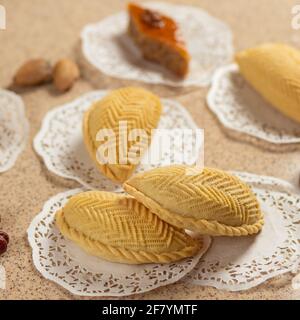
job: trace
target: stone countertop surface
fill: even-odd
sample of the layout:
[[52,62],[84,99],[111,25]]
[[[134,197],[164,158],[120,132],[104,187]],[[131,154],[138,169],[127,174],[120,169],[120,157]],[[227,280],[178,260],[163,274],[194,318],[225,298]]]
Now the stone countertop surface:
[[[62,57],[72,57],[81,65],[82,77],[71,91],[65,94],[57,94],[51,85],[18,91],[26,105],[26,113],[30,123],[30,138],[24,151],[13,168],[7,172],[0,175],[1,190],[0,195],[0,228],[8,232],[12,238],[8,252],[0,258],[0,264],[4,265],[7,275],[6,290],[0,290],[0,299],[79,299],[54,283],[43,278],[33,265],[31,251],[27,239],[26,231],[33,217],[42,209],[44,202],[52,196],[62,191],[77,187],[77,183],[60,178],[48,172],[43,163],[33,150],[32,141],[41,126],[41,122],[47,111],[82,94],[94,89],[110,89],[137,82],[111,78],[96,71],[85,62],[81,55],[79,33],[86,24],[97,21],[124,8],[125,0],[58,0],[1,0],[7,11],[7,30],[0,32],[0,87],[8,88],[17,67],[29,58],[38,57],[46,57],[53,62]],[[246,171],[258,174],[275,176],[297,184],[300,171],[300,148],[292,150],[272,150],[233,136],[223,128],[205,104],[206,88],[172,88],[166,86],[141,84],[163,97],[171,97],[181,102],[189,111],[199,126],[205,128],[205,165],[228,170]],[[237,51],[267,41],[281,41],[300,46],[300,31],[293,30],[291,26],[291,8],[295,4],[295,0],[177,0],[176,3],[190,4],[201,7],[230,25],[234,34],[234,44]],[[166,287],[162,287],[147,293],[128,297],[132,299],[300,299],[300,292],[291,288],[292,274],[285,274],[248,291],[231,293],[208,287],[201,287],[177,283]]]

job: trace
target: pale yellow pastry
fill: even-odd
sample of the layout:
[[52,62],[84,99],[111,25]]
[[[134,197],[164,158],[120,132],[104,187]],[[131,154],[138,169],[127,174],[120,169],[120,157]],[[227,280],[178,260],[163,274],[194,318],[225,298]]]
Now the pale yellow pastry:
[[243,51],[236,55],[236,59],[241,73],[248,82],[273,106],[288,117],[296,121],[300,122],[300,51],[288,45],[274,43],[270,43]]
[[[193,255],[199,250],[200,244],[183,231],[176,228],[163,221],[157,216],[153,214],[145,207],[134,199],[128,196],[113,193],[97,191],[91,191],[74,195],[63,208],[56,213],[56,225],[64,236],[78,244],[79,246],[92,255],[100,257],[110,261],[131,264],[154,263],[167,263],[179,260]],[[126,205],[121,204],[122,200],[126,202]]]
[[[151,143],[151,131],[157,127],[160,118],[162,106],[159,98],[150,92],[141,88],[133,87],[127,87],[119,89],[113,91],[101,100],[93,104],[85,114],[84,118],[83,127],[84,141],[91,157],[95,162],[100,171],[113,181],[122,182],[129,178],[138,164],[138,156],[142,156]],[[100,138],[98,132],[105,132],[114,134],[115,140],[111,139],[109,143],[116,156],[108,159],[110,161],[99,161],[99,157],[96,156],[97,151],[107,145],[107,140]],[[133,134],[135,129],[142,129],[144,133],[144,137],[138,141]]]
[[218,236],[243,236],[257,233],[262,228],[263,222],[263,216],[258,202],[255,196],[249,187],[239,179],[227,173],[216,169],[204,168],[203,171],[198,171],[194,168],[181,165],[174,165],[167,167],[160,167],[144,173],[137,174],[124,183],[124,189],[136,199],[142,203],[163,220],[177,227],[197,231],[203,234]]

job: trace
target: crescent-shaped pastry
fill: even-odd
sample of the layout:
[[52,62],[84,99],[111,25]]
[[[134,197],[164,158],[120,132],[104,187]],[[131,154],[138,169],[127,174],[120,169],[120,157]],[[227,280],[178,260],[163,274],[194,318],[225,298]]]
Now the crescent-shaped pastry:
[[[151,131],[157,127],[160,118],[162,106],[159,98],[150,92],[141,88],[131,87],[118,89],[113,91],[101,100],[93,104],[85,114],[83,125],[84,142],[91,157],[95,162],[100,171],[109,178],[117,182],[123,182],[130,177],[138,164],[142,156],[151,143]],[[104,157],[107,150],[109,156],[105,159],[99,158],[99,149]],[[140,141],[134,134],[140,134]],[[105,140],[109,136],[109,141]]]
[[262,228],[263,222],[263,216],[258,202],[255,196],[249,187],[237,178],[229,174],[219,170],[207,168],[201,171],[195,168],[182,165],[176,165],[172,166],[157,168],[144,173],[137,174],[124,183],[124,189],[138,201],[142,203],[154,213],[158,215],[161,219],[177,227],[197,231],[203,234],[218,236],[243,236],[257,233]]
[[[64,236],[73,241],[90,254],[114,262],[133,264],[154,263],[168,263],[192,256],[199,250],[199,242],[193,239],[182,230],[176,228],[163,221],[157,216],[153,214],[145,207],[134,199],[128,196],[106,192],[96,191],[91,191],[74,195],[63,208],[56,213],[56,225]],[[126,202],[125,206],[122,201]]]
[[236,55],[236,62],[238,63],[240,71],[243,76],[271,105],[290,118],[296,121],[300,122],[300,51],[287,45],[281,44],[267,44],[241,52]]

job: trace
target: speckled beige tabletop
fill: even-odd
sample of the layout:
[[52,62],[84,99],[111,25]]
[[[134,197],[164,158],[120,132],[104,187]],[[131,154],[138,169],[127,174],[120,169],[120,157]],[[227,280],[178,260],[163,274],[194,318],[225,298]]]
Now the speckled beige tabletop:
[[[7,30],[0,32],[0,87],[8,87],[17,67],[28,58],[37,57],[46,57],[53,61],[65,56],[75,58],[81,65],[83,76],[71,91],[62,95],[57,94],[50,85],[17,92],[23,97],[31,127],[29,140],[26,149],[19,158],[14,168],[0,176],[0,214],[2,218],[0,228],[5,230],[12,236],[8,252],[0,258],[0,263],[7,269],[7,290],[0,290],[0,299],[78,299],[54,283],[44,279],[35,269],[32,262],[31,251],[27,241],[26,231],[32,219],[41,209],[46,200],[59,192],[78,186],[75,182],[62,179],[49,173],[32,148],[32,140],[39,129],[44,115],[55,106],[68,101],[90,90],[112,88],[135,83],[130,81],[114,79],[101,74],[89,66],[81,56],[79,34],[85,24],[95,21],[123,9],[126,1],[118,0],[25,0],[2,0],[1,4],[5,6],[7,11]],[[172,97],[183,103],[199,125],[205,128],[205,164],[223,169],[232,169],[279,177],[296,184],[300,173],[300,148],[289,151],[278,150],[272,151],[228,134],[221,126],[205,105],[206,89],[191,88],[177,89],[161,86],[144,86],[164,97]],[[200,6],[213,15],[227,22],[233,30],[235,47],[238,50],[267,41],[283,41],[300,46],[300,30],[296,31],[291,28],[291,9],[295,0],[179,0],[176,2]],[[130,297],[134,299],[223,299],[300,299],[300,292],[292,290],[290,283],[293,275],[287,274],[247,291],[235,293],[230,293],[210,288],[179,284],[157,289],[148,293]]]

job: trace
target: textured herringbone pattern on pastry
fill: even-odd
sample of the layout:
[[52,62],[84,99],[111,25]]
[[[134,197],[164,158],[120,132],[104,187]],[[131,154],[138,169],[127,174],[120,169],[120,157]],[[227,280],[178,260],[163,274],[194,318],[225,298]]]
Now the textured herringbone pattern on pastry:
[[219,170],[206,168],[201,172],[194,173],[193,175],[186,174],[190,168],[182,165],[174,165],[176,166],[163,167],[139,174],[133,177],[124,183],[124,189],[156,214],[163,220],[175,226],[200,232],[204,234],[217,235],[239,236],[257,233],[262,228],[263,222],[263,217],[261,212],[259,203],[249,187],[237,178]]
[[[151,142],[151,130],[157,128],[161,113],[161,104],[159,98],[148,91],[141,88],[131,87],[126,87],[111,92],[108,96],[92,105],[90,109],[85,114],[83,126],[84,140],[90,155],[102,173],[112,180],[119,182],[125,181],[132,174],[138,163],[129,160],[134,159],[136,142],[134,137],[130,137],[130,133],[134,129],[143,129],[146,135],[146,139],[141,139],[140,142],[141,155],[145,152]],[[96,156],[97,149],[104,145],[105,141],[96,141],[97,133],[102,129],[112,130],[116,138],[115,145],[111,144],[113,150],[116,150],[116,156],[115,163],[99,163]],[[122,163],[123,157],[127,152],[129,161]],[[124,139],[122,134],[120,134],[120,130],[127,134],[128,138]],[[126,122],[126,128],[121,125]]]
[[300,122],[300,51],[284,44],[266,44],[259,47],[246,50],[237,54],[236,59],[241,73],[248,82],[270,103],[277,109],[288,117]]
[[[131,197],[112,193],[96,191],[90,191],[76,195],[70,199],[63,209],[56,213],[56,223],[62,234],[66,237],[75,242],[86,251],[93,255],[101,257],[110,261],[133,264],[150,263],[167,263],[189,257],[195,254],[199,249],[200,244],[185,233],[185,232],[174,227],[163,221],[157,216],[151,213],[148,209]],[[122,204],[122,200],[126,202],[126,206]]]

